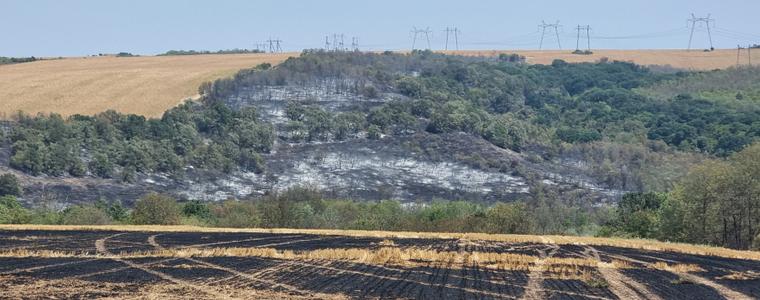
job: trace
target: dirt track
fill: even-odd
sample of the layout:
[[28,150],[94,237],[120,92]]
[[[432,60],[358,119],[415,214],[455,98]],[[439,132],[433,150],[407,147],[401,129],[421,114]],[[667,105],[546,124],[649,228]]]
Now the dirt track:
[[[558,245],[547,239],[544,243],[514,243],[444,239],[394,238],[391,245],[395,248],[454,252],[464,257],[463,263],[418,261],[411,264],[377,264],[338,259],[282,259],[262,257],[208,256],[175,257],[156,255],[139,257],[134,254],[187,249],[248,248],[265,248],[302,253],[323,249],[366,249],[374,251],[388,246],[383,239],[366,237],[326,236],[303,234],[161,232],[75,231],[0,231],[0,298],[94,298],[105,297],[128,298],[174,297],[189,298],[416,298],[439,299],[445,298],[492,299],[689,299],[760,298],[760,277],[755,276],[760,267],[760,261],[659,252],[604,246]],[[529,270],[502,268],[469,262],[468,256],[489,253],[523,254],[538,257]],[[78,254],[56,257],[8,255],[13,249],[33,251],[52,250]],[[570,268],[553,260],[574,261],[598,260],[599,266],[579,265],[571,271],[564,269],[558,274],[557,267]],[[695,264],[700,271],[679,271],[675,265]],[[604,267],[615,262],[624,262],[625,267]],[[670,269],[656,268],[658,263],[674,267]],[[586,279],[574,278],[573,273],[584,274]]]

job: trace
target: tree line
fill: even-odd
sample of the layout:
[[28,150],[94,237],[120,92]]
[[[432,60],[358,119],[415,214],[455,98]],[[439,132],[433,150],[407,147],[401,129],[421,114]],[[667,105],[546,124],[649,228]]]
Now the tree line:
[[235,48],[237,49],[231,49],[214,51],[202,50],[199,51],[195,50],[170,50],[156,56],[170,56],[193,55],[218,54],[249,54],[264,53],[264,51],[257,49],[241,49]]
[[756,143],[724,160],[708,161],[694,168],[669,192],[628,193],[615,207],[598,207],[582,194],[561,194],[550,186],[534,184],[527,198],[513,202],[498,202],[488,205],[465,201],[437,201],[422,203],[402,203],[394,200],[361,201],[324,198],[319,190],[306,187],[298,187],[256,198],[215,202],[187,201],[179,202],[170,196],[152,193],[140,198],[131,209],[114,201],[100,200],[92,204],[75,205],[59,211],[43,207],[26,209],[15,199],[22,193],[17,179],[11,174],[0,175],[0,223],[64,224],[69,225],[142,224],[238,227],[337,229],[449,232],[483,232],[490,233],[588,235],[655,239],[668,241],[715,245],[741,249],[760,249],[760,143]]
[[0,55],[0,65],[9,64],[24,63],[29,62],[33,62],[38,60],[35,56],[29,57],[1,57]]
[[658,239],[662,240],[715,245],[741,249],[760,249],[760,143],[755,143],[725,160],[712,160],[695,167],[669,193],[636,193],[625,195],[618,205],[617,217],[601,231],[603,235],[615,235]]
[[166,112],[161,119],[148,119],[142,116],[121,114],[114,111],[108,111],[92,116],[74,115],[65,119],[56,114],[31,116],[20,113],[14,116],[15,123],[5,138],[11,145],[10,166],[33,175],[47,174],[53,176],[89,176],[120,179],[126,182],[133,181],[137,173],[159,172],[174,175],[181,175],[188,166],[212,170],[227,171],[239,169],[261,172],[264,166],[260,153],[269,152],[274,140],[272,124],[260,122],[253,107],[235,111],[221,104],[188,102]]

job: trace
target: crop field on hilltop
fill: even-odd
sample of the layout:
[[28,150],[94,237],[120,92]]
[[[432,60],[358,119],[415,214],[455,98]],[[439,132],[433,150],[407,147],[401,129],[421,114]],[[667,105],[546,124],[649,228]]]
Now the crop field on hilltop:
[[[0,117],[6,117],[20,110],[33,114],[40,112],[55,112],[65,116],[75,114],[93,114],[112,109],[122,112],[156,117],[185,99],[195,97],[200,83],[232,75],[239,70],[267,62],[275,64],[299,53],[279,54],[241,54],[174,56],[70,58],[0,66]],[[732,50],[717,50],[712,52],[676,50],[595,50],[593,55],[573,55],[568,50],[522,51],[499,50],[495,51],[450,51],[446,53],[467,55],[490,56],[502,53],[517,53],[526,57],[528,63],[549,64],[555,59],[562,59],[569,62],[594,62],[606,57],[612,60],[629,61],[643,65],[669,65],[676,68],[696,70],[705,70],[730,67],[736,65],[736,52]]]
[[520,299],[743,299],[760,297],[760,253],[647,241],[535,236],[298,230],[242,230],[181,227],[86,227],[2,226],[0,230],[0,298],[151,298],[176,297],[192,299],[223,298],[290,298],[295,299],[394,298],[449,299],[453,298]]
[[180,103],[185,99],[195,97],[201,83],[232,75],[241,69],[255,66],[262,63],[276,64],[295,54],[240,54],[173,56],[127,57],[101,57],[69,58],[0,66],[0,117],[10,115],[20,110],[33,114],[40,112],[55,112],[65,116],[75,114],[95,114],[109,109],[148,116],[159,116],[168,109]]
[[[571,54],[572,50],[547,50],[487,51],[450,51],[446,53],[467,55],[494,56],[503,53],[509,54],[514,53],[525,56],[528,63],[537,64],[551,64],[553,60],[558,59],[573,63],[584,62],[596,62],[605,57],[612,61],[626,61],[646,66],[651,65],[669,65],[674,68],[690,70],[703,70],[724,69],[736,65],[737,50],[721,49],[710,52],[705,52],[697,49],[689,51],[685,50],[594,50],[592,55],[583,55]],[[746,53],[741,53],[743,59],[740,63],[747,64]]]

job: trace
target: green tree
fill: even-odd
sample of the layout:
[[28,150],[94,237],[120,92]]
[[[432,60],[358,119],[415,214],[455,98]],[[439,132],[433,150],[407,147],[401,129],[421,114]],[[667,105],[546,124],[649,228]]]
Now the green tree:
[[210,212],[215,226],[219,227],[242,228],[249,228],[261,226],[261,219],[258,210],[253,203],[233,200],[229,200],[219,204],[217,204],[212,207]]
[[486,213],[486,230],[491,233],[504,233],[509,234],[522,233],[526,233],[530,232],[531,221],[525,205],[521,203],[498,203],[491,207],[490,207]]
[[61,222],[65,225],[104,225],[111,224],[112,220],[108,214],[102,209],[93,205],[84,205],[80,206],[75,206],[67,208],[62,215]]
[[176,200],[169,196],[156,193],[151,193],[144,196],[137,201],[131,216],[132,221],[136,224],[140,225],[144,224],[149,225],[175,225],[180,224],[181,210]]
[[0,196],[0,224],[22,224],[27,223],[31,220],[31,216],[28,210],[22,207],[15,197],[10,195]]
[[658,213],[662,204],[667,198],[666,194],[648,193],[629,193],[624,195],[618,205],[618,216],[619,226],[622,231],[635,237],[648,238],[654,238],[658,227]]
[[200,219],[209,219],[211,216],[211,211],[208,205],[198,200],[194,200],[186,203],[182,206],[182,212],[184,216],[191,217],[196,217]]
[[379,127],[375,125],[370,125],[367,131],[367,138],[369,139],[376,140],[380,139],[381,135],[381,131]]
[[8,195],[13,196],[21,196],[22,190],[17,178],[14,174],[7,173],[0,175],[0,196],[4,196]]

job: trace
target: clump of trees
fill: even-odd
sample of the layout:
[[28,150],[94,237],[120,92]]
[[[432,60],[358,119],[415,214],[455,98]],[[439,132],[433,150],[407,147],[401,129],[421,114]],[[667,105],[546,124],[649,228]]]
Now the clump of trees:
[[669,194],[639,193],[626,195],[618,205],[617,216],[610,229],[616,231],[607,234],[619,234],[638,237],[693,243],[717,245],[740,249],[757,248],[760,236],[760,143],[756,143],[724,160],[709,161],[692,169]]
[[0,65],[21,63],[32,62],[37,61],[38,59],[32,56],[33,57],[0,57]]
[[566,234],[589,234],[604,215],[573,208],[563,204],[545,188],[534,191],[532,201],[508,203],[502,202],[486,205],[463,201],[435,201],[430,203],[404,204],[395,200],[369,201],[337,200],[324,198],[321,192],[310,188],[296,187],[257,199],[210,202],[189,201],[179,202],[170,196],[154,193],[148,194],[139,199],[131,210],[124,207],[118,202],[97,201],[96,203],[71,206],[61,211],[53,211],[42,209],[26,209],[12,196],[0,198],[0,223],[24,223],[90,225],[121,224],[189,225],[222,227],[305,228],[413,231]]
[[[194,201],[178,202],[170,196],[152,193],[141,198],[130,211],[119,204],[102,201],[89,205],[73,206],[57,213],[41,209],[31,210],[24,208],[13,195],[15,188],[3,189],[6,194],[0,196],[0,223],[95,224],[155,224],[168,225],[181,224],[226,227],[306,228],[417,231],[592,235],[634,237],[713,245],[742,249],[757,249],[760,237],[760,143],[756,143],[724,160],[710,160],[696,167],[669,192],[650,192],[625,194],[615,209],[598,207],[581,192],[560,195],[555,188],[537,182],[533,184],[528,197],[522,201],[486,205],[463,201],[434,201],[430,203],[404,204],[390,200],[376,202],[327,199],[317,190],[299,187],[255,199],[226,201],[215,203]],[[1,176],[4,182],[14,182],[7,176]]]
[[[232,78],[200,86],[201,103],[187,103],[168,111],[158,120],[108,111],[94,116],[75,115],[65,119],[57,115],[17,116],[8,138],[12,145],[11,166],[33,175],[72,176],[92,176],[134,181],[140,173],[157,172],[180,175],[187,166],[222,171],[240,169],[261,172],[265,166],[261,154],[269,151],[275,138],[273,125],[258,120],[254,108],[232,110],[224,102],[245,86],[307,84],[336,79],[348,79],[356,84],[344,87],[357,94],[394,92],[409,97],[401,101],[392,101],[369,110],[359,109],[335,114],[305,103],[291,103],[285,111],[289,120],[284,135],[293,142],[327,141],[366,137],[374,140],[384,135],[405,135],[425,130],[437,134],[464,132],[487,140],[497,146],[517,151],[528,149],[557,149],[561,143],[575,145],[602,141],[611,144],[661,142],[675,149],[727,156],[755,141],[760,133],[760,106],[749,104],[738,106],[702,99],[702,95],[679,95],[663,100],[641,92],[641,88],[687,76],[682,74],[654,74],[644,67],[622,62],[569,64],[558,60],[549,65],[526,65],[509,55],[491,59],[441,55],[427,51],[417,51],[409,55],[307,51],[301,57],[289,59],[275,68],[266,64],[242,71]],[[542,155],[551,155],[554,151],[543,151]]]
[[112,110],[92,116],[75,115],[64,119],[58,114],[30,116],[22,114],[14,116],[18,125],[11,128],[8,138],[11,144],[10,166],[34,175],[45,174],[55,176],[67,175],[79,177],[87,175],[105,178],[116,178],[128,182],[133,181],[137,173],[160,172],[180,176],[188,165],[204,169],[226,171],[241,169],[259,172],[265,168],[260,154],[270,151],[275,136],[271,124],[260,122],[253,107],[235,111],[220,103],[214,102],[198,103],[188,102],[166,112],[161,119],[149,119],[136,115],[123,115]]
[[[403,134],[417,130],[426,130],[433,133],[465,132],[488,139],[496,145],[518,151],[536,145],[553,145],[559,142],[579,144],[597,141],[631,142],[633,134],[637,140],[664,141],[667,145],[683,151],[694,151],[724,156],[730,155],[756,140],[760,127],[756,121],[760,116],[760,107],[745,101],[741,106],[710,100],[711,94],[685,93],[665,97],[653,96],[648,87],[681,82],[682,78],[689,78],[686,73],[660,74],[630,63],[608,62],[571,64],[558,60],[549,65],[529,65],[519,63],[520,59],[505,55],[492,59],[450,56],[424,51],[416,51],[407,55],[387,53],[379,54],[308,51],[298,58],[294,58],[264,72],[259,69],[243,70],[235,78],[219,80],[205,87],[203,95],[222,101],[235,94],[240,87],[262,85],[301,85],[318,83],[325,80],[344,79],[358,83],[348,89],[360,96],[368,86],[378,93],[394,92],[409,97],[408,101],[387,103],[369,112],[355,111],[365,117],[367,126],[375,126],[386,134]],[[323,137],[327,126],[311,126],[292,119],[290,130],[305,139]],[[736,71],[717,71],[708,78],[721,78]],[[318,120],[325,115],[313,114],[310,120]],[[509,126],[505,129],[504,118],[510,119]],[[684,87],[684,91],[702,91]]]
[[218,54],[245,54],[264,53],[264,51],[257,49],[239,49],[232,49],[213,51],[203,50],[199,51],[193,50],[170,50],[164,53],[156,55],[159,56],[170,56],[193,55]]

